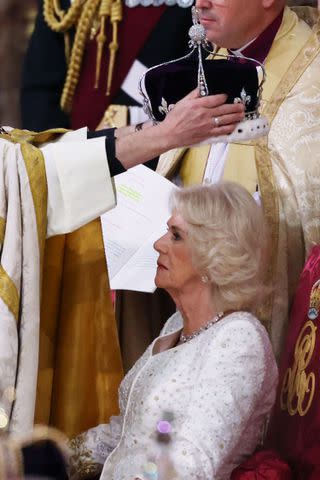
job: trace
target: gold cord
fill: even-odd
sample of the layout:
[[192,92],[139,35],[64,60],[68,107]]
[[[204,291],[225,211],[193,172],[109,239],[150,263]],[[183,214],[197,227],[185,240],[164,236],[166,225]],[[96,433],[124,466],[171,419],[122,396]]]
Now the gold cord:
[[[90,30],[92,33],[95,20],[98,13],[100,24],[99,33],[97,36],[97,51],[95,80],[94,87],[98,88],[100,75],[103,50],[106,39],[105,31],[107,18],[110,17],[110,21],[112,26],[112,39],[109,45],[110,57],[108,70],[106,95],[110,94],[115,63],[116,53],[119,47],[118,42],[118,25],[122,18],[122,7],[121,0],[74,0],[68,10],[64,11],[60,6],[59,0],[44,0],[44,4],[43,11],[45,20],[49,27],[55,32],[64,33],[65,43],[65,53],[68,65],[68,69],[60,103],[63,110],[69,113],[71,111],[74,94],[79,80],[82,61],[86,43],[90,36]],[[76,30],[72,51],[70,45],[70,40],[68,32],[74,26]]]
[[70,59],[66,80],[64,85],[60,104],[62,109],[68,113],[71,111],[74,94],[79,80],[82,61],[86,43],[89,36],[91,26],[98,7],[101,0],[90,0],[85,3],[79,20]]
[[118,24],[122,19],[122,7],[121,0],[115,0],[111,6],[111,15],[110,19],[112,26],[112,40],[109,45],[110,57],[108,70],[107,85],[106,95],[110,95],[112,81],[115,63],[116,53],[119,47],[118,40]]
[[102,0],[100,6],[99,12],[100,24],[100,30],[97,36],[97,52],[96,65],[95,84],[95,88],[98,88],[99,81],[100,75],[101,62],[102,58],[103,48],[106,40],[105,27],[107,17],[110,16],[111,8],[111,0]]
[[70,28],[76,24],[80,16],[84,1],[82,0],[75,0],[71,3],[71,7],[66,12],[60,8],[58,0],[44,0],[43,11],[45,20],[48,25],[53,31],[58,32],[67,32]]

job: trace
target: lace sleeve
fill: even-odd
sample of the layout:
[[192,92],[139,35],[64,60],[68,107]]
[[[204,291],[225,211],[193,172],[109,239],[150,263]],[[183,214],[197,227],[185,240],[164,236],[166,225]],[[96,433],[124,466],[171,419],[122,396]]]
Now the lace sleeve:
[[122,424],[122,416],[112,416],[109,423],[99,425],[79,435],[70,441],[70,445],[72,452],[70,459],[70,475],[71,480],[76,480],[95,477],[101,473],[103,465],[107,458],[119,442],[121,434]]

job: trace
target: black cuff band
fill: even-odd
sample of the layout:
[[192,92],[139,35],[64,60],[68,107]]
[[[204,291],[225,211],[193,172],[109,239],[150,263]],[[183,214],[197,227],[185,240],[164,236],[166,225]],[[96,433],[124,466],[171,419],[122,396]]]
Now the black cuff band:
[[105,136],[105,148],[108,162],[109,166],[110,175],[113,176],[125,172],[126,170],[121,163],[115,156],[115,132],[116,128],[111,128],[97,131],[87,131],[87,138],[90,139]]
[[87,139],[97,138],[98,137],[111,136],[113,135],[114,137],[114,132],[115,128],[107,128],[109,129],[105,129],[94,131],[88,130],[87,133]]
[[109,129],[108,133],[106,136],[105,145],[108,162],[109,165],[110,175],[113,176],[117,175],[126,171],[126,170],[121,163],[116,157],[115,146],[115,128],[111,129]]

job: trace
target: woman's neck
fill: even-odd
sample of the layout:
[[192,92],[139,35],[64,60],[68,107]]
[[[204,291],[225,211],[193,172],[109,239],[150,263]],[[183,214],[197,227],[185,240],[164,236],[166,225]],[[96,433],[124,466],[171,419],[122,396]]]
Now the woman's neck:
[[183,320],[183,331],[185,335],[189,335],[198,330],[212,319],[217,314],[217,310],[214,306],[212,296],[212,290],[209,284],[205,284],[201,283],[200,285],[193,286],[182,292],[170,292],[171,295],[176,304],[177,308],[181,313]]

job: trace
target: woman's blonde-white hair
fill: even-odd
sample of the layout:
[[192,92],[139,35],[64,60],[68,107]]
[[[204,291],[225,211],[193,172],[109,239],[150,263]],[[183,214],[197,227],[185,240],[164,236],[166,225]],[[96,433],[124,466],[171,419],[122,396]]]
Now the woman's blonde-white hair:
[[269,250],[269,234],[262,208],[258,205],[250,194],[240,185],[230,182],[221,182],[216,184],[207,186],[197,186],[175,190],[171,198],[171,211],[180,214],[187,223],[188,237],[192,258],[192,262],[201,275],[205,275],[212,285],[215,301],[222,309],[252,309],[253,305],[258,306],[259,301],[269,290],[264,283]]

